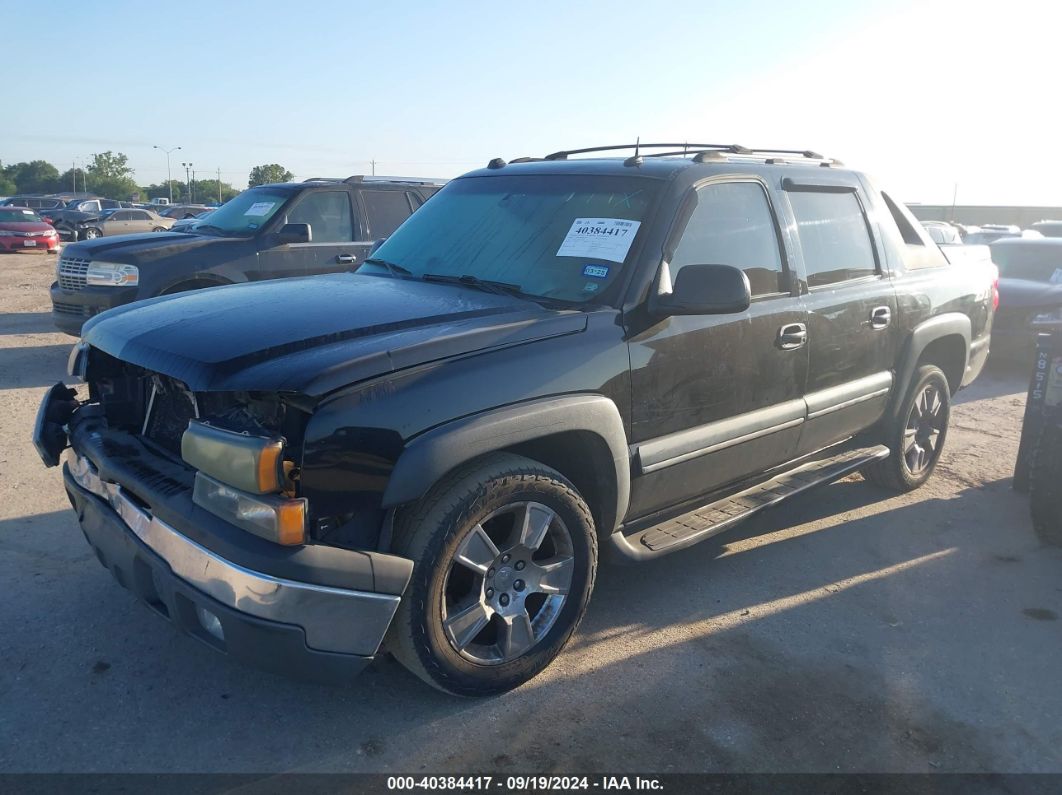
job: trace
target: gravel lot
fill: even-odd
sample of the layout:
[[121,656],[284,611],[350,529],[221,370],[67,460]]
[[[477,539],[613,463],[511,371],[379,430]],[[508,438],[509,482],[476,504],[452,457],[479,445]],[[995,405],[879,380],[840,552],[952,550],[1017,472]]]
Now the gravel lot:
[[963,771],[1062,771],[1062,634],[1062,550],[1041,547],[1031,529],[1026,501],[1009,488],[1025,394],[1022,374],[989,373],[960,395],[945,453],[934,480],[915,494],[895,497],[853,477],[792,501],[722,536],[669,558],[637,567],[605,567],[581,630],[567,651],[543,675],[513,694],[479,701],[452,698],[431,690],[388,659],[379,660],[349,687],[325,689],[248,670],[175,631],[116,584],[90,553],[64,495],[59,471],[42,467],[29,442],[34,413],[45,387],[63,378],[71,338],[52,331],[47,293],[55,257],[19,253],[0,257],[5,276],[0,293],[0,467],[4,485],[0,521],[0,771],[379,771],[424,772]]

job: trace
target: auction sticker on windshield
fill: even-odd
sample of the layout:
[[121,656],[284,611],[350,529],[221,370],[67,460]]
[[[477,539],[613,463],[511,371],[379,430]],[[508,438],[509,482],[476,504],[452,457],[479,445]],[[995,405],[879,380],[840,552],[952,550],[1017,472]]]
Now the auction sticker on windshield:
[[623,219],[601,218],[576,218],[557,252],[557,256],[586,258],[604,260],[620,263],[624,262],[641,222]]
[[264,201],[260,202],[256,202],[247,209],[244,214],[246,216],[265,216],[275,206],[276,202]]

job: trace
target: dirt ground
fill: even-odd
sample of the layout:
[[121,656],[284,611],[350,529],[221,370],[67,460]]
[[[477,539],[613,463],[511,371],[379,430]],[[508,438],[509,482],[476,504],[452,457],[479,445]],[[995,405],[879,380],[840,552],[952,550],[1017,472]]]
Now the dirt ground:
[[244,668],[174,630],[115,583],[89,551],[63,493],[59,470],[43,468],[29,443],[34,413],[45,388],[63,377],[72,339],[53,330],[48,309],[54,256],[22,254],[0,257],[0,473],[0,771],[340,771],[496,773],[807,771],[1062,771],[1062,633],[1062,550],[1041,547],[1030,526],[1027,501],[1010,488],[1024,398],[1024,376],[991,371],[958,397],[943,459],[932,482],[912,495],[894,496],[853,477],[791,501],[713,540],[649,565],[603,568],[585,621],[568,649],[542,676],[510,695],[484,700],[455,699],[433,691],[389,659],[380,659],[347,688],[328,688],[294,682]]

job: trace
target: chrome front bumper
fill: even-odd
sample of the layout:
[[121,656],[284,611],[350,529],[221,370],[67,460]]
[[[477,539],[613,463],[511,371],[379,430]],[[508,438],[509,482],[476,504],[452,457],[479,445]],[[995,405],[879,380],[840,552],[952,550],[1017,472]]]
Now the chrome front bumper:
[[343,589],[278,578],[234,564],[189,539],[173,527],[155,517],[124,492],[120,484],[103,481],[91,461],[71,451],[66,452],[66,464],[70,477],[77,486],[106,502],[129,531],[165,563],[176,577],[197,591],[236,611],[261,620],[302,628],[306,646],[315,651],[370,657],[376,653],[400,602],[400,596]]

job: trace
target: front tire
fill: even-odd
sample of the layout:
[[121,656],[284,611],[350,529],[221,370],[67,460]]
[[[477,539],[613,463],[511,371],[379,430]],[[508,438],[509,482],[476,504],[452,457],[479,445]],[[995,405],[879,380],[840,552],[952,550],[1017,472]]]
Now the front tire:
[[922,365],[917,371],[895,421],[889,423],[885,441],[891,452],[887,458],[876,461],[863,469],[864,477],[869,481],[883,487],[902,492],[912,491],[925,483],[933,473],[943,448],[947,432],[950,413],[950,387],[944,373],[935,365]]
[[436,484],[426,496],[397,517],[393,551],[414,561],[412,578],[387,636],[387,647],[402,664],[430,685],[449,693],[468,696],[484,696],[509,691],[537,675],[558,655],[581,621],[592,590],[597,564],[597,540],[591,512],[573,485],[558,472],[533,460],[510,454],[493,454],[457,470]]

